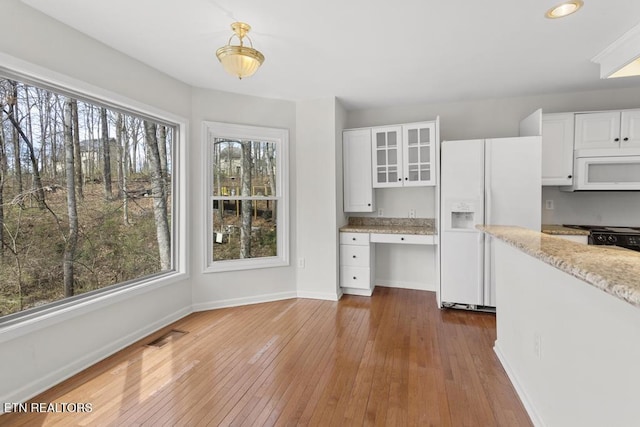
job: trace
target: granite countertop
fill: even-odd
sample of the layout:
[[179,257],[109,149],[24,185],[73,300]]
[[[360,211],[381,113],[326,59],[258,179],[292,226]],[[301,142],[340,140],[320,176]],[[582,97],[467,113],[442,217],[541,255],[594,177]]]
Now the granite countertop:
[[479,229],[532,256],[596,287],[635,306],[640,307],[640,252],[617,247],[585,245],[531,230],[518,227],[517,226],[478,226]]
[[587,230],[578,229],[562,226],[564,225],[552,224],[542,224],[541,231],[546,234],[555,235],[582,235],[589,236],[589,231]]
[[436,235],[435,222],[434,218],[391,218],[369,217],[349,217],[349,221],[347,225],[341,227],[339,231],[344,232],[375,233],[392,234]]

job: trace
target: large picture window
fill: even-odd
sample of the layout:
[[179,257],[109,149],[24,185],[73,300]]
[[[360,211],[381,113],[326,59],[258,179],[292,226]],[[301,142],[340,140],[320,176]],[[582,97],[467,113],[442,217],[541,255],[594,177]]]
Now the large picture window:
[[34,83],[0,71],[0,323],[19,318],[27,314],[124,286],[133,285],[176,271],[175,229],[176,143],[180,126],[122,106],[117,106],[62,89],[52,89],[44,83]]
[[208,147],[207,165],[208,229],[206,270],[215,271],[268,267],[288,264],[287,215],[287,144],[288,134],[286,130],[210,122],[204,124],[205,141]]

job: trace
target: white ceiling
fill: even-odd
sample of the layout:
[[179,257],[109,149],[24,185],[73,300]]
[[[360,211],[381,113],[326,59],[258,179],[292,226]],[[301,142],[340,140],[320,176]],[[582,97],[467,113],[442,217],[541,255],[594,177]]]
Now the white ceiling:
[[[337,96],[348,109],[356,109],[597,89],[640,86],[640,77],[599,80],[599,67],[589,60],[637,24],[640,17],[640,0],[586,0],[583,10],[564,19],[548,20],[543,14],[560,0],[484,0],[480,1],[386,0],[179,0],[22,0],[27,4],[80,31],[126,54],[193,86],[266,97],[292,100]],[[226,44],[231,34],[230,24],[237,20],[249,23],[253,29],[250,35],[256,48],[265,55],[266,61],[254,76],[241,81],[226,74],[215,57],[216,49]]]

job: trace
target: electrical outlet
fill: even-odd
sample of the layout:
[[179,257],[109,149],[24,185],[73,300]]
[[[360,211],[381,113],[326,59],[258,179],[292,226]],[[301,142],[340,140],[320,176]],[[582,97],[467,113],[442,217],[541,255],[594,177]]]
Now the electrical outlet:
[[298,259],[298,268],[304,269],[305,267],[305,258],[303,257],[299,258]]
[[551,200],[545,200],[545,209],[548,210],[554,210],[554,201],[550,199]]
[[379,208],[377,212],[377,216],[379,217],[383,217],[384,216],[384,212],[382,208]]
[[414,209],[410,209],[409,212],[408,217],[411,218],[415,218],[416,216],[416,210]]
[[537,332],[534,332],[533,343],[533,348],[534,356],[538,359],[540,360],[542,356],[542,339],[541,335]]

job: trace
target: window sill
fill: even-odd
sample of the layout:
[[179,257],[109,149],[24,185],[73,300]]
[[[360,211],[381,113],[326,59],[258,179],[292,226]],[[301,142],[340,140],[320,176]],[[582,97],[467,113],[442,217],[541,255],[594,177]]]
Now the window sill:
[[280,267],[286,267],[290,265],[289,260],[281,257],[264,257],[266,258],[245,259],[217,261],[208,265],[204,270],[203,273],[212,273],[234,271]]
[[172,272],[163,275],[154,277],[144,282],[121,287],[108,292],[101,293],[87,298],[52,307],[51,309],[40,311],[0,326],[0,343],[6,342],[24,335],[43,329],[84,314],[93,312],[108,306],[131,298],[187,279],[188,274]]

